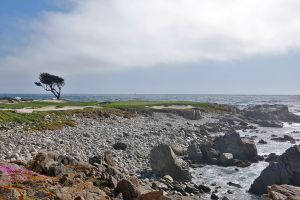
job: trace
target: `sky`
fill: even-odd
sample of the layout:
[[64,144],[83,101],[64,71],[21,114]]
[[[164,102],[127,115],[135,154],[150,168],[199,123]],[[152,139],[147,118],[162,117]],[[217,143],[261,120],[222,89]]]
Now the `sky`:
[[47,72],[64,77],[66,82],[63,93],[92,93],[97,94],[128,93],[157,94],[162,93],[179,94],[300,94],[300,0],[150,0],[0,0],[0,93],[43,93],[42,89],[35,86],[33,82],[38,80],[39,73]]

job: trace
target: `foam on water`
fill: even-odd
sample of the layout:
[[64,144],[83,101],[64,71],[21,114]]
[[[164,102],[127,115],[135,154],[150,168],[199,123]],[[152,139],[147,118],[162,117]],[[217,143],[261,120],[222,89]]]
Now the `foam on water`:
[[[263,169],[267,167],[268,163],[265,162],[253,163],[250,167],[243,168],[239,168],[237,172],[235,167],[221,167],[212,165],[208,165],[202,168],[191,169],[193,177],[193,182],[200,184],[204,184],[208,186],[215,182],[217,186],[221,186],[219,190],[219,196],[223,195],[233,200],[250,200],[261,199],[258,196],[247,193],[247,191],[250,187],[253,181],[259,176]],[[278,142],[271,139],[273,134],[277,137],[282,137],[287,134],[297,140],[298,139],[300,140],[300,123],[284,123],[284,128],[259,128],[258,132],[249,130],[245,132],[239,131],[241,137],[255,137],[254,140],[257,145],[258,155],[268,155],[271,153],[275,153],[278,155],[280,155],[293,145],[300,144],[299,140],[294,144],[287,142]],[[226,185],[230,181],[241,185],[243,187],[241,189]],[[258,144],[258,140],[262,139],[268,142],[267,144]],[[227,191],[229,190],[233,191],[233,194],[228,194]],[[209,196],[206,196],[206,199],[209,199]]]

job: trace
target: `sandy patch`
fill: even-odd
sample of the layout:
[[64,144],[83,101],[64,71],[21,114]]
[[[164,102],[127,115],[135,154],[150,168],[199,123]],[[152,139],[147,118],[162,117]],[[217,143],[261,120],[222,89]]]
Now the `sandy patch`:
[[33,102],[41,102],[56,103],[63,103],[68,102],[66,100],[62,100],[58,99],[60,100],[56,99],[46,99],[42,100],[33,100]]
[[41,111],[39,112],[45,111],[43,112],[48,111],[57,111],[74,110],[81,110],[87,108],[99,108],[101,107],[93,106],[67,106],[59,108],[58,108],[55,106],[45,106],[47,107],[37,108],[30,108],[14,109],[0,109],[1,110],[10,110],[15,111],[19,113],[31,113],[35,111]]
[[190,105],[171,105],[169,106],[152,106],[149,108],[156,109],[191,109],[196,108]]

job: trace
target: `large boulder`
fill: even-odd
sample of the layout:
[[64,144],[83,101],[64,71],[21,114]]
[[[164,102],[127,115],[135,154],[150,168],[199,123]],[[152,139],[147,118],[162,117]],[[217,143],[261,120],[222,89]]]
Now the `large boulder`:
[[91,173],[96,168],[91,165],[87,163],[81,162],[79,162],[73,158],[63,155],[61,155],[56,152],[41,152],[36,155],[36,157],[31,161],[30,161],[27,168],[33,171],[44,175],[51,176],[56,176],[71,173],[77,173],[81,172],[87,175]]
[[180,181],[190,181],[191,179],[191,175],[189,171],[188,165],[182,160],[177,158],[170,146],[169,146],[165,144],[160,144],[152,149],[150,153],[150,164],[153,171],[153,172],[158,174],[162,176],[167,175],[168,175],[172,176],[175,180]]
[[291,122],[300,123],[300,116],[296,115],[288,111],[288,106],[282,105],[269,105],[265,104],[263,105],[259,105],[251,107],[248,108],[242,111],[243,116],[247,118],[249,120],[255,123],[259,124],[263,126],[271,126],[276,127],[276,126],[280,127],[280,121],[287,122]]
[[252,161],[256,160],[257,156],[257,151],[256,146],[253,140],[248,139],[244,138],[242,139],[239,134],[235,131],[230,131],[223,136],[217,137],[214,142],[214,149],[218,150],[221,153],[229,153],[233,155],[233,158],[241,160],[247,160]]
[[258,162],[258,157],[257,150],[254,141],[246,138],[241,138],[239,134],[233,130],[227,133],[223,136],[216,137],[213,142],[209,142],[202,144],[198,144],[195,142],[191,143],[188,148],[188,159],[197,164],[201,163],[214,164],[225,166],[239,166],[243,167],[245,166],[249,166],[250,162]]
[[268,194],[263,195],[262,199],[265,200],[300,200],[300,187],[296,187],[289,185],[275,185],[268,187]]
[[139,180],[137,178],[133,177],[129,177],[128,179],[124,179],[119,182],[113,192],[113,196],[118,197],[119,194],[121,193],[124,200],[171,200],[171,199],[165,196],[162,190],[160,191],[148,191],[139,184]]
[[249,192],[260,195],[266,193],[267,191],[267,187],[276,184],[287,184],[295,186],[300,186],[300,145],[296,145],[286,150],[286,152],[281,155],[276,163],[271,163],[267,168],[263,170],[260,176],[254,181],[249,190]]

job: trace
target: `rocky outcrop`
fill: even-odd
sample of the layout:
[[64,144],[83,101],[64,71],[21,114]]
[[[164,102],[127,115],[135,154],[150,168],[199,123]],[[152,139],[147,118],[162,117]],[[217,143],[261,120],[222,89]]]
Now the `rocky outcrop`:
[[267,192],[267,187],[272,185],[275,184],[287,184],[296,186],[300,186],[300,148],[299,144],[289,148],[289,149],[279,157],[278,162],[274,163],[271,163],[267,168],[263,170],[260,176],[254,181],[249,190],[249,192],[256,194],[260,194],[260,195]]
[[300,116],[296,115],[288,111],[288,106],[282,105],[270,105],[264,104],[266,105],[259,105],[248,108],[241,111],[242,115],[251,122],[259,125],[265,127],[281,127],[284,125],[280,122],[291,122],[300,123]]
[[70,199],[79,200],[107,200],[111,199],[105,194],[105,192],[94,186],[92,182],[82,182],[75,185],[61,188],[60,188],[55,192],[56,196],[57,199],[66,200]]
[[200,145],[195,141],[193,141],[188,147],[187,151],[188,157],[191,161],[200,162],[202,160],[203,156]]
[[224,166],[230,166],[234,165],[243,167],[249,165],[249,163],[244,161],[256,162],[258,160],[258,156],[256,146],[253,140],[239,137],[241,136],[235,131],[230,131],[223,136],[217,137],[212,143],[198,144],[194,142],[191,143],[188,148],[188,158],[194,163],[198,163],[216,164]]
[[80,178],[79,174],[72,174],[64,175],[60,177],[50,177],[38,174],[29,170],[24,167],[9,163],[0,163],[0,199],[7,200],[39,199],[60,200],[103,200],[107,200],[112,199],[106,195],[106,193],[94,185],[93,182],[85,181]]
[[191,179],[191,175],[189,171],[188,165],[182,160],[176,157],[176,156],[170,146],[169,146],[165,144],[160,144],[152,149],[150,153],[150,164],[153,171],[153,172],[158,174],[162,176],[167,175],[171,175],[173,179],[177,180],[178,181],[190,181]]
[[274,137],[270,139],[276,141],[281,142],[288,142],[295,143],[296,141],[293,137],[288,135],[284,135],[283,137]]
[[273,185],[269,187],[268,188],[268,194],[263,195],[262,198],[264,200],[300,200],[300,187],[296,187],[289,185]]
[[76,173],[83,172],[83,174],[89,174],[96,168],[91,165],[87,163],[82,162],[78,162],[78,161],[71,157],[66,156],[57,154],[56,152],[40,152],[42,153],[38,153],[36,157],[31,161],[30,161],[27,168],[35,172],[49,176],[55,176],[76,172]]
[[274,154],[276,153],[271,153],[266,157],[265,161],[268,162],[278,162],[279,161],[279,157],[281,156]]
[[231,153],[235,159],[244,160],[254,161],[258,155],[257,152],[256,146],[253,140],[239,137],[241,136],[237,132],[232,130],[227,133],[223,136],[216,138],[214,142],[214,148],[220,152],[221,153]]
[[163,192],[164,191],[148,191],[143,189],[139,183],[139,181],[138,179],[134,177],[129,177],[131,178],[121,180],[118,184],[113,193],[116,198],[121,192],[124,200],[171,200],[171,198],[166,197]]

